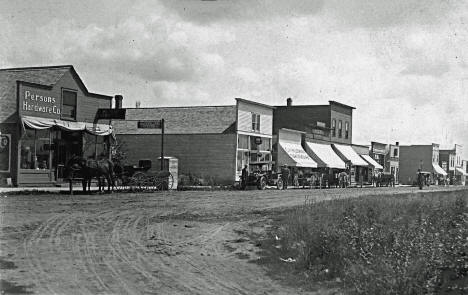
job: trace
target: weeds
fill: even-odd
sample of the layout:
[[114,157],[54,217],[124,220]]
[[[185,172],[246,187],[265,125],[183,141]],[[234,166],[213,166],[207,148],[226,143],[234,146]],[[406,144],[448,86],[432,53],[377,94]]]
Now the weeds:
[[286,214],[276,234],[281,237],[281,247],[283,255],[296,258],[296,269],[305,273],[311,282],[338,281],[343,289],[352,293],[365,294],[433,294],[442,293],[464,294],[468,293],[468,212],[466,191],[450,195],[430,194],[419,197],[390,197],[380,196],[319,202],[306,199],[304,205]]

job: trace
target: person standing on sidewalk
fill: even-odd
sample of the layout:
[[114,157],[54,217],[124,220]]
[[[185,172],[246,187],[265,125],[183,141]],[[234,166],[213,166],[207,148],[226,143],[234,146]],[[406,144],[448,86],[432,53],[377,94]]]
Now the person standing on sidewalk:
[[283,189],[287,189],[289,177],[290,171],[285,163],[282,167],[281,172],[281,176],[283,183]]

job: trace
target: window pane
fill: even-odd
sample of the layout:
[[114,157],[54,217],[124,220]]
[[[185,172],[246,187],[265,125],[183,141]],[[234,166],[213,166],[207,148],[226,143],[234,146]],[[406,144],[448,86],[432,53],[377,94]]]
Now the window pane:
[[35,167],[35,130],[31,129],[26,129],[24,134],[21,140],[21,150],[20,152],[21,156],[20,167],[23,169],[34,169]]
[[241,149],[248,149],[249,147],[249,136],[245,135],[238,135],[238,148]]
[[51,148],[49,136],[50,136],[50,131],[49,129],[45,129],[43,130],[37,130],[36,133],[36,159],[37,163],[35,168],[38,169],[50,169],[49,165],[50,153]]
[[76,92],[67,91],[63,91],[63,105],[76,106],[76,100],[77,96]]

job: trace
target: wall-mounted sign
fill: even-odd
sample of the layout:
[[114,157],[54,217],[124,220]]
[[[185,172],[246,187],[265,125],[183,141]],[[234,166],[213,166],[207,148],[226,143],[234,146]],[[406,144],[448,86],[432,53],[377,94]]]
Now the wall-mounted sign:
[[43,113],[55,114],[60,115],[61,111],[58,103],[58,99],[55,97],[39,94],[32,91],[27,90],[24,91],[24,95],[21,106],[23,111],[30,111],[34,112]]
[[97,112],[97,119],[118,119],[125,120],[126,110],[127,109],[107,109],[99,108]]
[[7,134],[4,134],[0,135],[0,172],[10,172],[10,168],[11,140],[11,135]]
[[161,129],[163,125],[162,122],[162,120],[141,120],[137,122],[137,128],[144,129]]
[[19,100],[19,109],[20,115],[24,115],[40,117],[59,119],[61,115],[62,111],[61,106],[61,99],[60,95],[55,91],[40,88],[36,88],[28,85],[20,85],[18,96]]

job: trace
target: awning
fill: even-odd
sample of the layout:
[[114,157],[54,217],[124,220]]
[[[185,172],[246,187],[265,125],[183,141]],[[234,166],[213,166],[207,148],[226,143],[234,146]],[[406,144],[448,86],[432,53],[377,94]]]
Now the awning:
[[22,116],[22,123],[27,126],[34,129],[47,129],[56,126],[63,129],[71,131],[86,131],[90,133],[95,135],[104,136],[109,135],[113,133],[113,129],[111,125],[105,124],[95,124],[87,122],[75,122],[67,121],[56,119],[35,117],[29,116]]
[[320,144],[316,143],[306,142],[308,151],[313,160],[317,162],[318,167],[324,167],[341,169],[345,169],[346,167],[345,163],[339,157],[333,150],[330,144]]
[[285,164],[289,166],[304,167],[314,168],[318,167],[317,163],[306,153],[300,144],[291,142],[281,142],[280,140],[278,151],[278,164],[281,165]]
[[436,172],[438,174],[440,174],[446,176],[447,174],[447,172],[442,169],[444,168],[442,168],[436,163],[432,163],[432,165],[435,173]]
[[466,176],[468,174],[461,168],[457,167],[456,170],[457,171],[462,175]]
[[344,161],[350,161],[352,166],[363,166],[367,167],[368,163],[361,158],[354,150],[351,146],[335,144],[333,144],[333,145]]
[[384,168],[371,157],[368,155],[360,155],[363,159],[376,169],[380,169],[383,170]]

